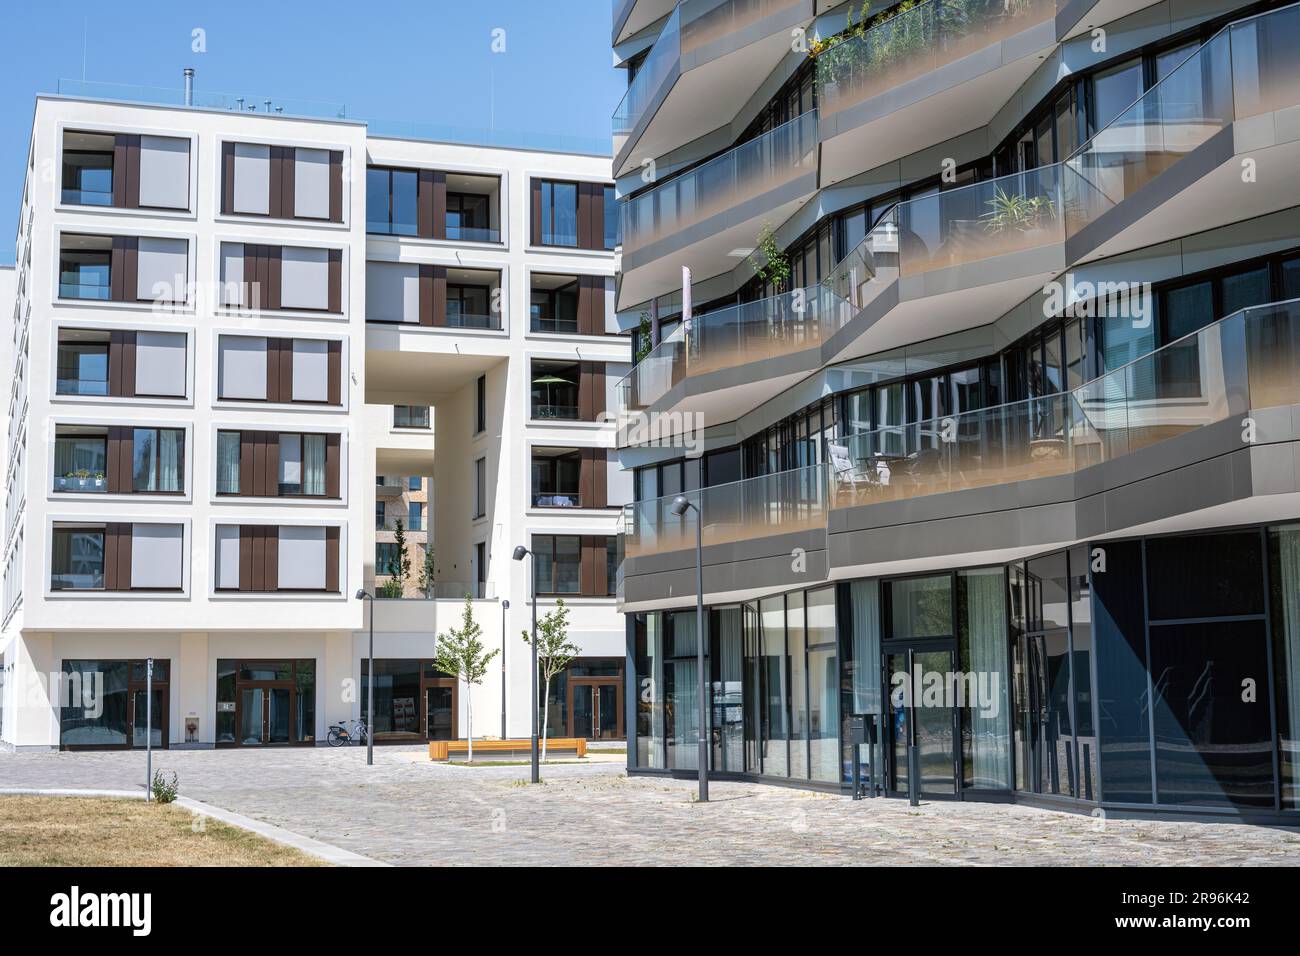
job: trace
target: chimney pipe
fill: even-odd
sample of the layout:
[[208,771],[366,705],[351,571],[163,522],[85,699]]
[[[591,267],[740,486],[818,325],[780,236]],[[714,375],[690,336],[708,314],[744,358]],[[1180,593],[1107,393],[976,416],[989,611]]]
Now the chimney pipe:
[[184,106],[193,106],[193,85],[194,69],[189,67],[183,69],[184,81]]

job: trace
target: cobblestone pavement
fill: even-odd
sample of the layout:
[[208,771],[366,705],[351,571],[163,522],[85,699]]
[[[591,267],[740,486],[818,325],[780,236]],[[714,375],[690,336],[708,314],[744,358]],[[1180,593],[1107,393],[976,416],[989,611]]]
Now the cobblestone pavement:
[[[1022,865],[1300,865],[1300,833],[1270,828],[1183,822],[1096,821],[1090,817],[1008,805],[926,802],[914,810],[903,800],[862,800],[760,784],[713,782],[709,805],[694,804],[692,782],[627,776],[618,764],[543,767],[544,786],[527,785],[528,767],[465,768],[431,764],[410,748],[381,748],[368,769],[363,748],[166,752],[155,754],[155,768],[178,772],[181,793],[394,864],[659,865],[923,864]],[[140,788],[145,773],[142,753],[0,753],[0,788]]]

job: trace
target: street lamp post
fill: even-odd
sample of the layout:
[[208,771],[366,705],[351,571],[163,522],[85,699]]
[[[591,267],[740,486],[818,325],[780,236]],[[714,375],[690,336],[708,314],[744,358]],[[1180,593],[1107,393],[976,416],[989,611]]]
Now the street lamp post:
[[375,682],[374,661],[374,611],[373,596],[369,594],[363,589],[359,589],[355,595],[358,600],[370,600],[369,641],[367,681],[367,720],[366,729],[367,751],[367,765],[373,765],[373,736],[370,724],[374,722],[373,699],[373,691]]
[[[530,560],[529,567],[530,592],[532,605],[531,656],[531,783],[540,783],[538,742],[539,734],[538,715],[539,707],[538,697],[537,602],[534,560]],[[530,550],[521,545],[514,549],[513,560],[522,561],[526,557],[535,558]]]
[[509,600],[502,600],[502,643],[501,666],[501,686],[502,690],[501,711],[501,739],[505,740],[507,736],[506,693],[507,692],[506,679],[507,612],[511,606]]
[[694,510],[696,518],[696,539],[695,548],[696,570],[696,630],[699,715],[698,758],[698,801],[708,802],[708,753],[709,715],[706,702],[705,653],[704,646],[705,638],[703,606],[702,555],[702,511],[684,496],[676,496],[671,507],[671,513],[680,518],[689,510]]

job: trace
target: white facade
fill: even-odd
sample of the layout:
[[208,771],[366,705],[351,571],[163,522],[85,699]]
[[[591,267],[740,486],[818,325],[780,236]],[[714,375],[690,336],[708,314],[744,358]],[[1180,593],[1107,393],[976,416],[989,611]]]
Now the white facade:
[[[502,598],[511,601],[506,619],[509,733],[527,734],[529,682],[520,631],[529,625],[528,578],[509,553],[536,534],[614,535],[621,498],[600,509],[531,509],[530,446],[612,447],[612,426],[591,422],[536,424],[529,419],[532,357],[627,363],[626,337],[529,332],[530,274],[536,271],[614,277],[617,252],[536,248],[530,245],[529,179],[608,182],[609,158],[368,138],[364,124],[39,97],[13,271],[0,270],[0,300],[16,303],[2,361],[13,370],[7,416],[0,746],[42,749],[60,747],[59,675],[68,661],[168,660],[166,736],[171,746],[213,746],[228,692],[218,692],[220,661],[313,660],[312,700],[297,701],[295,736],[322,742],[331,723],[360,717],[360,676],[370,617],[357,589],[374,592],[376,475],[433,475],[426,517],[437,558],[435,600],[375,600],[375,658],[432,658],[435,634],[458,622],[466,589],[481,595],[473,604],[488,647],[500,640]],[[495,242],[367,235],[367,165],[496,178]],[[444,276],[500,274],[499,330],[368,323],[367,263],[445,266]],[[79,147],[138,136],[130,206],[67,202],[66,166]],[[114,454],[111,436],[155,428],[183,435],[184,453],[155,466],[162,492],[136,491],[138,462],[68,472],[70,436],[86,434]],[[623,658],[623,624],[612,597],[574,597],[571,634],[586,655]],[[68,384],[71,341],[109,339],[120,332],[131,337],[130,366],[106,348],[109,385]],[[500,673],[474,690],[475,736],[500,733]],[[279,434],[253,480],[270,484],[250,494],[251,458],[219,458],[218,445],[252,456],[248,433]],[[428,432],[392,426],[392,404],[432,406]],[[104,586],[80,586],[100,579],[67,570],[86,540],[97,543]],[[475,460],[486,458],[484,515],[475,517]],[[479,375],[486,375],[487,428],[474,433]],[[114,237],[128,237],[129,256],[98,272]],[[252,275],[272,248],[270,289]],[[273,529],[250,558],[248,528]],[[325,494],[308,492],[307,471],[327,476]],[[460,686],[457,736],[465,734],[466,689]],[[319,438],[323,467],[297,433]],[[248,590],[264,574],[277,590]],[[91,530],[68,545],[72,529]],[[485,545],[481,574],[475,544]]]

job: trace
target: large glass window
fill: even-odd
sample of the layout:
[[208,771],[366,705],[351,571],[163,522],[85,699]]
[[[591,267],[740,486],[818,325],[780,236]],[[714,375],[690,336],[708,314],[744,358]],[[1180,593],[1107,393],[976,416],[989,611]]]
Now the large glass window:
[[603,196],[604,230],[604,249],[613,250],[622,243],[620,207],[615,196],[615,189],[611,186],[605,186]]
[[1281,796],[1283,809],[1300,809],[1300,524],[1274,529],[1270,534],[1270,563],[1271,605],[1273,636],[1273,664],[1276,677],[1277,718]]
[[829,587],[807,592],[806,610],[810,777],[814,780],[834,783],[840,779],[839,710],[839,674],[836,633],[835,587]]
[[107,436],[103,429],[82,429],[62,427],[56,430],[53,490],[57,492],[85,492],[102,493],[107,491]]
[[418,231],[418,175],[417,171],[369,167],[367,171],[367,233],[403,235],[416,235]]
[[130,661],[66,660],[62,664],[63,682],[60,721],[60,744],[65,747],[126,747],[128,743],[129,709],[130,705]]
[[375,710],[373,720],[367,710],[370,691],[369,660],[362,659],[361,664],[361,716],[377,740],[400,735],[414,735],[420,732],[421,662],[416,660],[375,659],[374,702]]
[[892,630],[890,634],[892,638],[915,638],[937,636],[948,636],[952,634],[951,582],[948,574],[930,577],[910,578],[891,581],[887,583]]
[[1143,94],[1143,68],[1141,58],[1136,58],[1099,73],[1092,80],[1092,94],[1091,129],[1093,133],[1103,128],[1131,106]]
[[184,489],[184,429],[146,429],[136,428],[133,437],[133,491],[140,492],[181,493]]
[[577,223],[577,183],[543,181],[540,185],[541,197],[541,241],[543,245],[568,246],[578,246]]
[[51,590],[79,590],[100,589],[104,588],[104,531],[99,529],[54,528],[52,540],[52,557]]
[[63,395],[109,395],[108,363],[109,359],[109,333],[78,330],[60,331],[57,355],[57,378],[56,393]]
[[789,775],[793,778],[807,778],[809,763],[808,756],[809,736],[808,689],[805,658],[806,638],[804,596],[802,592],[795,592],[786,595],[786,628],[791,708],[790,713],[790,754]]
[[575,535],[534,535],[532,548],[536,580],[536,593],[541,594],[575,594],[581,591],[581,538]]
[[789,693],[788,688],[784,598],[776,597],[760,601],[762,637],[762,673],[763,699],[761,719],[761,773],[773,776],[787,776],[789,764],[788,722]]
[[1011,754],[1006,611],[1004,570],[999,567],[958,572],[957,579],[959,624],[958,635],[959,668],[963,677],[962,698],[959,703],[961,721],[963,789],[1006,790],[1010,785],[1010,760]]
[[636,766],[656,769],[664,767],[664,731],[665,715],[662,674],[664,651],[662,644],[662,615],[658,613],[634,615],[634,651],[636,671]]
[[[696,610],[666,614],[668,629],[668,652],[664,667],[665,689],[668,716],[666,730],[667,762],[668,769],[698,770],[699,710]],[[710,664],[706,654],[706,668]]]

